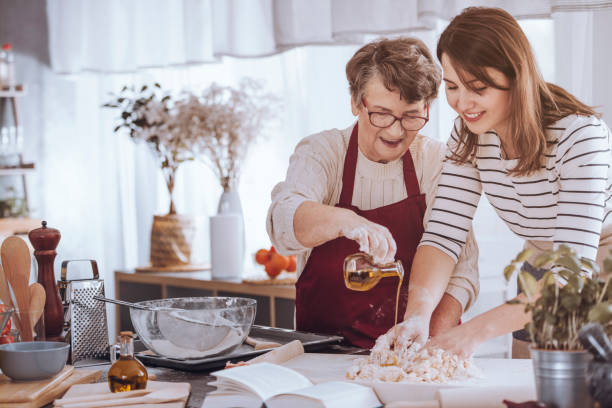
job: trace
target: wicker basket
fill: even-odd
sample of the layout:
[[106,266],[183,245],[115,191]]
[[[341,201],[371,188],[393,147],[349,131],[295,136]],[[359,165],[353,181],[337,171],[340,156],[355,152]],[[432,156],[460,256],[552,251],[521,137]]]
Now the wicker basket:
[[197,225],[196,218],[191,216],[175,215],[169,215],[161,216],[155,215],[153,222],[151,233],[150,258],[151,265],[155,267],[161,267],[185,265],[191,264],[192,256],[192,251],[197,230]]

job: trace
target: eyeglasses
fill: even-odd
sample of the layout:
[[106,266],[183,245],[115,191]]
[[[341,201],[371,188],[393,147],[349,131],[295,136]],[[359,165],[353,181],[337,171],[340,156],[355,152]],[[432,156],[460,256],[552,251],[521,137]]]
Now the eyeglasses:
[[392,126],[395,122],[399,120],[402,128],[407,131],[417,131],[423,128],[428,121],[429,117],[429,106],[427,106],[427,117],[407,115],[400,117],[398,117],[390,113],[380,112],[370,112],[368,109],[364,98],[362,98],[362,103],[365,108],[369,118],[370,123],[374,126],[380,128],[386,128]]

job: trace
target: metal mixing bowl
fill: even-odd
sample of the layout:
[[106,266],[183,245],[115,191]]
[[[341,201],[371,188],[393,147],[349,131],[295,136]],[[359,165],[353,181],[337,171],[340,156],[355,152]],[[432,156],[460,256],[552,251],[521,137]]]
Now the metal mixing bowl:
[[241,344],[249,332],[254,320],[256,311],[256,300],[236,297],[192,297],[190,298],[177,298],[143,301],[136,304],[152,308],[152,310],[146,310],[130,307],[130,315],[132,323],[140,338],[147,347],[160,356],[178,359],[191,359],[207,357],[231,351]]

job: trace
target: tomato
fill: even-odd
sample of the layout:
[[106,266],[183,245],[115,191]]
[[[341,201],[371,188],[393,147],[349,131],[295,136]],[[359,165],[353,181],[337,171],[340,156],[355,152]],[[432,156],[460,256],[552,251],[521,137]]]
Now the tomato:
[[255,259],[258,264],[265,265],[269,260],[271,255],[268,250],[264,249],[261,249],[256,252]]
[[[0,331],[0,336],[2,336],[6,335],[10,332],[11,326],[11,321],[10,318],[4,328]],[[0,312],[3,312],[10,308],[9,307],[3,304],[0,304]]]
[[0,344],[5,344],[14,343],[14,339],[12,336],[8,335],[2,335],[4,336],[0,336]]

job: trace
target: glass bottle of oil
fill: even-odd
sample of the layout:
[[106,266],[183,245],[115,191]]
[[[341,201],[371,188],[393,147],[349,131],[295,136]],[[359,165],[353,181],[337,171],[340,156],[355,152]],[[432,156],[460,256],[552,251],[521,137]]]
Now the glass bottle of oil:
[[[111,359],[112,365],[108,372],[108,379],[109,387],[111,392],[119,392],[137,390],[146,388],[148,377],[147,371],[144,365],[137,360],[134,356],[133,333],[129,331],[120,332],[119,344],[116,344],[111,347]],[[120,355],[117,359],[115,350],[118,347],[120,351]]]
[[356,253],[346,257],[344,263],[344,279],[346,288],[357,291],[368,291],[378,284],[381,278],[386,277],[398,276],[402,281],[404,276],[404,270],[401,261],[397,261],[382,265],[375,264],[371,256],[364,253]]

